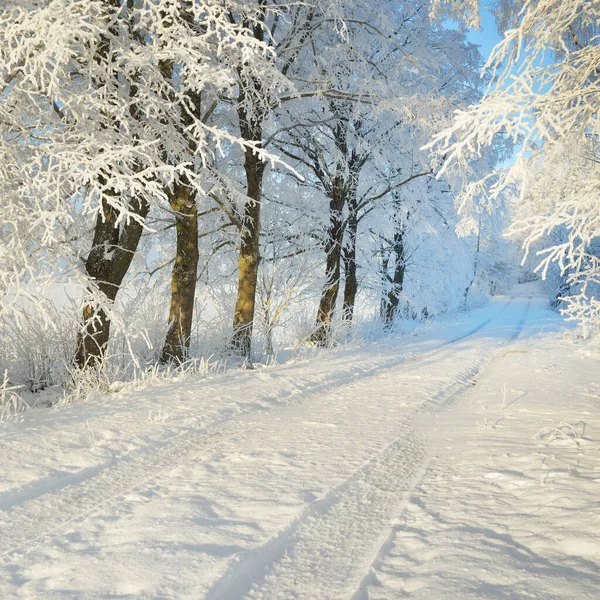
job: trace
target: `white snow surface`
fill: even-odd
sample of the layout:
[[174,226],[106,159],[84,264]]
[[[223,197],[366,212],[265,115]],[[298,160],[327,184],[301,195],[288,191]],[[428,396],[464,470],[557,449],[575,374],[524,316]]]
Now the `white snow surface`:
[[233,372],[108,394],[87,403],[28,411],[19,421],[0,423],[0,598],[198,598],[231,600],[350,599],[596,599],[600,597],[600,363],[547,306],[544,297],[529,284],[483,308],[420,331],[356,348],[326,351],[312,359],[266,368]]

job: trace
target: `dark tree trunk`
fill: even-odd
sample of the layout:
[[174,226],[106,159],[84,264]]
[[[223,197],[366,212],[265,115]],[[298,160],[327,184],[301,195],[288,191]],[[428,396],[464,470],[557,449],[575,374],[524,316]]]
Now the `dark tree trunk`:
[[384,318],[386,326],[390,327],[394,321],[399,303],[400,295],[402,293],[406,268],[406,262],[404,242],[404,233],[403,229],[399,229],[394,233],[393,246],[393,250],[395,258],[395,263],[394,274],[391,280],[391,287],[387,295],[385,305]]
[[[315,330],[310,340],[323,346],[329,343],[330,332],[339,288],[342,257],[344,261],[345,277],[343,319],[352,320],[357,289],[356,236],[358,225],[358,210],[357,193],[359,174],[369,155],[348,149],[348,135],[349,123],[347,113],[348,108],[331,103],[332,111],[338,118],[333,134],[336,147],[340,157],[330,184],[325,186],[330,198],[329,214],[330,218],[325,248],[327,258],[326,267],[326,286],[322,294],[317,315]],[[347,248],[342,247],[345,228],[348,228]],[[342,221],[343,211],[348,204],[348,223]],[[316,171],[320,174],[319,178],[323,181],[323,174],[330,170],[317,167]],[[355,123],[355,129],[359,129],[361,124]]]
[[388,274],[389,260],[390,257],[388,252],[384,250],[382,243],[380,250],[382,258],[381,271],[381,277],[382,295],[380,301],[380,307],[379,311],[381,320],[385,320],[386,310],[387,305],[388,301],[388,296],[386,291],[390,279]]
[[311,337],[312,341],[322,346],[326,346],[329,341],[329,336],[339,288],[343,232],[342,211],[345,203],[344,182],[342,176],[337,176],[333,183],[329,209],[330,218],[325,245],[326,259],[326,284],[322,293],[317,314],[315,329]]
[[344,320],[351,321],[353,317],[356,297],[358,289],[357,274],[356,246],[358,223],[358,216],[355,209],[356,201],[348,201],[350,212],[348,219],[347,234],[347,240],[344,247],[343,256],[345,275],[343,314]]
[[[115,299],[137,249],[143,229],[143,223],[149,211],[149,204],[143,200],[137,200],[132,203],[131,210],[140,218],[135,220],[132,218],[120,229],[117,222],[120,212],[104,199],[96,221],[93,244],[85,264],[86,273],[90,279],[95,281],[100,292],[112,303]],[[80,368],[97,367],[104,358],[110,335],[110,320],[105,310],[89,304],[83,307],[83,319],[82,328],[77,338],[75,356],[75,364]]]
[[198,213],[194,189],[179,181],[174,186],[172,195],[170,199],[170,205],[176,214],[176,233],[177,239],[176,258],[171,277],[171,297],[169,317],[169,326],[162,352],[161,362],[183,362],[188,357],[193,318],[198,263],[199,259],[198,238]]
[[266,165],[257,155],[250,150],[246,150],[245,157],[245,171],[247,179],[247,195],[249,199],[245,204],[238,259],[238,288],[234,316],[234,330],[232,342],[232,346],[236,352],[245,357],[250,355],[256,300],[256,293],[260,255],[260,213],[263,177]]
[[[137,249],[143,228],[142,223],[150,209],[146,201],[134,200],[130,207],[140,220],[131,219],[123,226],[119,228],[118,221],[120,211],[111,204],[110,199],[116,196],[115,191],[107,190],[104,194],[95,225],[92,247],[86,260],[85,269],[89,278],[95,282],[98,289],[110,303],[114,302],[119,289]],[[83,307],[81,329],[77,336],[74,361],[79,368],[92,368],[100,365],[104,358],[110,335],[110,320],[105,310],[93,304],[88,304]],[[110,37],[102,34],[96,50],[95,60],[101,65],[106,61],[111,49]],[[107,5],[114,9],[119,9],[120,0],[107,0]],[[118,36],[118,26],[114,23],[109,29],[111,35]],[[99,182],[103,188],[107,185],[108,177],[101,175]],[[97,293],[95,289],[89,289],[92,295]],[[136,90],[132,89],[130,94],[134,95]],[[100,87],[103,82],[97,82]]]

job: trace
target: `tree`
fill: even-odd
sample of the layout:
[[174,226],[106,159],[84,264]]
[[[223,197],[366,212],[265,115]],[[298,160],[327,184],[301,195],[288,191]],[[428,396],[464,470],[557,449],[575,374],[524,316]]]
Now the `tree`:
[[[18,296],[25,294],[24,281],[51,281],[61,274],[87,290],[82,300],[83,317],[74,360],[82,367],[101,363],[108,341],[115,298],[127,272],[151,207],[170,206],[178,216],[178,232],[195,244],[193,198],[202,188],[198,168],[212,157],[213,144],[245,142],[227,132],[207,125],[194,107],[199,97],[232,89],[236,65],[263,59],[264,46],[230,21],[228,12],[218,0],[160,0],[149,5],[132,0],[40,0],[19,3],[0,14],[0,61],[3,81],[0,111],[4,129],[0,151],[5,158],[0,173],[6,220],[3,229],[15,258],[2,267],[2,279],[12,307],[18,306]],[[194,274],[184,293],[172,301],[172,334],[167,341],[166,354],[183,355],[189,336],[190,317],[185,307],[193,304]],[[173,279],[186,279],[196,266],[179,262]],[[226,7],[245,15],[246,4],[232,1]],[[90,222],[95,223],[93,240],[88,237]],[[4,309],[11,309],[3,297]]]
[[[29,206],[28,224],[41,223],[43,231],[32,231],[13,241],[20,264],[4,274],[8,289],[20,290],[24,281],[45,278],[50,280],[68,264],[76,263],[85,236],[84,227],[91,217],[96,223],[91,247],[78,278],[87,281],[87,294],[83,302],[83,321],[76,348],[75,360],[81,366],[93,364],[104,355],[109,333],[111,305],[136,249],[144,219],[148,211],[148,190],[153,189],[152,150],[143,146],[137,112],[138,103],[145,92],[137,83],[139,69],[123,66],[119,39],[131,23],[127,8],[116,2],[55,2],[30,3],[14,6],[0,17],[0,54],[5,84],[1,109],[5,130],[3,152],[14,157],[4,174],[2,185],[12,188],[6,213],[8,229],[15,225],[12,208],[24,204]],[[123,136],[123,129],[131,131],[128,137]]]
[[[493,51],[485,68],[493,75],[489,89],[481,101],[469,108],[457,112],[454,124],[436,138],[435,143],[446,160],[444,172],[464,172],[465,161],[480,156],[501,132],[520,144],[513,164],[504,170],[473,179],[463,190],[459,205],[467,218],[483,195],[491,209],[506,191],[517,189],[516,201],[524,206],[542,190],[547,200],[537,204],[537,211],[514,225],[514,231],[520,234],[526,252],[543,240],[548,242],[538,268],[544,277],[551,264],[557,264],[561,272],[571,274],[571,296],[566,299],[566,312],[583,323],[588,334],[600,327],[597,294],[594,290],[600,275],[598,259],[591,250],[600,234],[598,187],[600,172],[595,150],[600,136],[598,117],[600,96],[597,92],[600,51],[598,28],[600,5],[597,1],[575,0],[568,2],[557,0],[501,0],[494,5],[503,38]],[[470,23],[477,23],[477,6],[474,0],[437,0],[439,14],[462,16]],[[560,154],[570,156],[570,167],[553,170],[550,166]],[[568,238],[559,244],[552,244],[552,233],[563,228]]]
[[[136,370],[154,360],[182,362],[193,352],[231,350],[249,356],[255,322],[270,352],[284,327],[323,344],[331,339],[331,325],[339,315],[348,322],[373,311],[384,296],[387,317],[420,315],[426,306],[433,315],[456,305],[473,275],[474,237],[460,241],[454,232],[455,214],[449,203],[456,184],[451,173],[434,183],[429,175],[439,160],[421,147],[447,124],[449,111],[477,97],[480,89],[473,76],[480,57],[461,29],[433,23],[428,19],[429,0],[353,0],[349,2],[322,0],[288,4],[273,0],[29,0],[1,4],[5,9],[0,16],[0,206],[2,210],[0,278],[2,319],[28,319],[21,299],[30,298],[50,327],[56,325],[37,300],[56,279],[68,282],[78,304],[75,361],[81,366],[116,364],[115,353],[130,354]],[[156,306],[170,286],[170,303]],[[478,171],[472,162],[471,182]]]
[[[177,154],[165,146],[164,151],[165,161],[178,168],[186,164],[191,164],[196,178],[183,171],[166,192],[174,216],[177,241],[176,255],[171,277],[171,298],[168,328],[162,354],[163,362],[185,360],[189,351],[199,259],[198,237],[199,233],[197,195],[203,192],[200,174],[206,174],[205,164],[209,153],[201,149],[206,126],[225,90],[231,92],[232,81],[226,89],[203,80],[198,86],[198,72],[214,65],[224,65],[231,69],[228,77],[233,78],[234,68],[239,72],[243,65],[254,68],[262,62],[263,40],[260,36],[250,36],[248,29],[255,25],[252,13],[243,4],[235,3],[219,12],[221,23],[210,23],[204,5],[192,2],[180,2],[172,11],[160,13],[163,20],[159,44],[166,49],[176,44],[176,40],[189,39],[202,52],[200,60],[190,63],[190,56],[181,55],[174,59],[159,59],[159,67],[166,84],[165,100],[171,104],[177,120],[173,123],[179,136],[186,144]],[[244,152],[253,156],[262,165],[264,157],[254,145],[243,145]],[[238,27],[230,16],[233,9],[237,10],[244,23],[244,27]],[[249,140],[242,128],[242,140]],[[250,54],[239,49],[250,50]]]
[[[388,244],[388,248],[382,251],[384,264],[382,266],[382,272],[384,279],[384,292],[382,299],[380,313],[387,327],[393,324],[403,290],[407,264],[407,255],[405,241],[407,226],[410,215],[409,210],[402,216],[402,202],[398,194],[394,194],[395,214],[395,225],[392,241],[385,240]],[[388,272],[391,257],[394,265],[393,274],[390,278]]]
[[[326,260],[325,276],[326,282],[320,298],[312,341],[326,346],[339,290],[342,256],[344,256],[347,279],[348,292],[345,296],[348,303],[346,314],[351,316],[356,288],[356,264],[355,241],[357,225],[356,210],[350,220],[349,235],[353,236],[354,244],[343,249],[343,239],[347,228],[344,217],[344,212],[348,206],[357,207],[357,191],[360,172],[368,158],[368,153],[351,147],[350,130],[357,128],[353,118],[354,107],[351,101],[329,100],[329,118],[323,119],[319,129],[322,136],[309,136],[300,129],[299,133],[292,133],[288,143],[303,155],[299,156],[282,147],[282,152],[291,158],[300,159],[304,165],[310,169],[318,187],[324,192],[329,204],[328,221],[322,242]],[[330,140],[331,148],[327,147]]]
[[348,39],[329,42],[329,56],[335,56],[334,65],[324,64],[319,51],[313,59],[314,69],[322,78],[327,77],[346,97],[314,103],[306,109],[303,122],[282,126],[282,134],[277,139],[277,147],[303,174],[308,171],[307,180],[324,194],[329,205],[321,242],[325,257],[325,284],[322,291],[312,340],[320,344],[327,344],[339,290],[343,281],[343,299],[342,318],[351,321],[359,288],[357,249],[358,231],[361,221],[374,211],[379,218],[391,218],[397,208],[387,200],[399,188],[432,172],[429,153],[419,149],[432,133],[438,132],[445,115],[453,103],[465,102],[477,95],[476,71],[480,60],[477,50],[465,40],[464,32],[432,26],[427,16],[426,5],[420,2],[403,2],[392,5],[384,3],[388,17],[375,28],[357,6],[348,21]]
[[[323,38],[341,35],[335,26],[343,24],[343,19],[357,2],[348,2],[349,10],[342,10],[342,3],[337,1],[329,2],[318,0],[289,5],[272,0],[258,0],[256,4],[258,18],[254,23],[230,11],[232,21],[247,29],[254,38],[266,44],[273,52],[276,71],[267,76],[263,70],[258,71],[248,64],[241,64],[238,70],[238,95],[236,104],[241,137],[249,143],[244,153],[244,168],[247,199],[242,209],[238,262],[238,288],[234,315],[232,347],[246,358],[250,353],[256,302],[256,295],[260,258],[260,219],[266,163],[257,151],[262,145],[266,121],[281,104],[308,97],[325,96],[338,97],[338,90],[325,78],[299,75],[296,64],[306,59],[307,49],[311,58],[311,49],[322,46]],[[303,63],[299,71],[306,67]]]

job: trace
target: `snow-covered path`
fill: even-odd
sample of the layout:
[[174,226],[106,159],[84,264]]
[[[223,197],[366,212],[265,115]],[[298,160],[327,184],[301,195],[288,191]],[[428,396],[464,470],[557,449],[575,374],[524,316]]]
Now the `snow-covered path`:
[[[0,598],[178,598],[239,599],[342,598],[593,598],[600,587],[598,432],[598,362],[575,357],[569,359],[556,334],[539,332],[560,326],[560,319],[544,310],[545,300],[530,289],[523,289],[463,318],[417,336],[381,342],[360,350],[323,353],[319,359],[254,371],[227,373],[202,380],[110,395],[95,403],[29,413],[21,423],[1,424],[0,448],[4,457],[0,487]],[[576,380],[586,391],[573,390],[573,379],[557,374],[557,369],[579,369]],[[563,541],[551,542],[565,520]]]

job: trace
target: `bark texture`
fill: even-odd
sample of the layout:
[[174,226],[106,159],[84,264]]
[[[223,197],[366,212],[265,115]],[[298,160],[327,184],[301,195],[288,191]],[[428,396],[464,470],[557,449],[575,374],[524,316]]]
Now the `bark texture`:
[[342,177],[338,176],[333,183],[329,206],[329,223],[325,242],[326,264],[326,284],[321,296],[316,319],[316,324],[311,339],[314,343],[325,346],[329,341],[329,335],[340,284],[340,277],[343,234],[343,228],[342,213],[345,203],[344,182]]
[[[263,187],[263,182],[266,165],[256,150],[261,148],[264,119],[269,109],[263,96],[261,81],[254,76],[246,74],[240,69],[238,73],[240,81],[240,90],[238,104],[238,114],[241,136],[245,141],[252,142],[257,149],[246,147],[244,166],[247,185],[247,200],[244,207],[238,257],[238,285],[233,324],[232,349],[241,356],[249,357],[251,352],[252,333],[256,306],[256,294],[260,256],[260,215]],[[256,40],[264,41],[264,30],[260,24],[249,25],[246,21],[243,25],[250,29]]]
[[356,246],[358,229],[358,205],[356,195],[356,186],[354,186],[348,199],[348,209],[349,213],[347,221],[346,236],[346,240],[343,251],[343,257],[345,281],[344,287],[343,310],[342,316],[345,321],[352,321],[354,312],[356,297],[358,291],[357,268],[357,250]]
[[171,296],[169,316],[169,326],[162,352],[161,362],[182,362],[188,358],[193,319],[197,272],[199,258],[198,239],[198,213],[194,189],[183,183],[179,182],[174,185],[173,192],[170,198],[170,204],[176,215],[176,235],[177,239],[176,258],[171,277]]
[[[103,201],[96,222],[92,247],[85,264],[86,273],[90,279],[96,282],[97,287],[110,303],[114,302],[123,280],[129,268],[139,243],[143,229],[143,222],[149,211],[149,204],[143,200],[135,200],[130,207],[139,219],[130,218],[122,227],[117,226],[119,211],[112,206],[107,197]],[[103,361],[110,336],[110,320],[105,310],[91,303],[83,307],[82,328],[77,338],[75,356],[75,364],[81,368],[96,367]]]
[[395,264],[393,276],[389,281],[391,285],[383,304],[384,308],[384,320],[387,327],[391,327],[396,315],[401,293],[402,293],[406,269],[406,261],[404,239],[404,229],[400,227],[396,230],[393,240],[392,249],[394,256]]
[[[129,209],[136,218],[130,217],[124,225],[118,226],[120,211],[115,206],[116,193],[109,188],[104,191],[94,230],[94,236],[91,250],[86,260],[85,269],[89,278],[96,282],[97,287],[111,305],[114,302],[123,280],[130,266],[139,243],[143,229],[143,224],[151,207],[145,199],[133,199],[129,205]],[[110,320],[107,311],[93,303],[83,307],[82,327],[77,337],[74,361],[79,368],[93,368],[99,366],[104,359],[110,335]],[[101,65],[107,61],[111,51],[111,44],[108,36],[101,34],[95,56],[96,62]],[[106,5],[117,12],[120,7],[120,0],[106,0]],[[108,183],[108,173],[103,173],[98,180],[102,188],[106,188]],[[132,100],[138,92],[134,77],[129,92]],[[139,118],[136,104],[132,101],[129,111],[134,118]],[[118,24],[115,20],[109,28],[112,35],[118,36]],[[118,122],[105,126],[118,128]],[[113,72],[112,77],[118,80],[117,74]],[[90,293],[94,294],[96,290],[89,289]],[[104,84],[98,80],[98,87]]]
[[[182,175],[174,184],[172,190],[167,191],[170,206],[175,215],[176,241],[176,254],[171,276],[171,294],[169,314],[169,325],[161,355],[161,362],[183,363],[189,356],[190,342],[193,323],[199,254],[198,237],[198,211],[196,199],[196,191],[187,175]],[[159,61],[159,68],[168,85],[165,92],[166,97],[179,112],[178,128],[184,138],[186,129],[193,127],[194,119],[201,119],[201,97],[198,92],[190,91],[187,95],[187,104],[183,104],[174,94],[175,84],[175,66],[173,61]],[[190,160],[197,152],[197,141],[190,136],[187,140]],[[193,26],[193,16],[188,7],[182,7],[182,15]],[[169,159],[165,151],[165,163]],[[166,27],[170,26],[167,20]]]
[[243,228],[241,232],[238,259],[238,288],[234,316],[234,330],[232,345],[235,351],[246,357],[250,355],[253,326],[256,304],[256,294],[258,274],[260,259],[260,212],[262,192],[262,186],[265,164],[253,151],[247,150],[245,158],[245,169],[247,181],[247,195],[249,199],[245,204],[243,219]]
[[[358,289],[356,251],[356,236],[359,222],[357,193],[360,171],[368,159],[368,155],[355,149],[350,151],[348,139],[350,126],[348,106],[331,103],[331,109],[337,120],[333,135],[338,157],[333,176],[327,181],[327,175],[330,170],[327,165],[319,165],[317,155],[313,159],[313,169],[329,197],[329,223],[324,248],[326,255],[326,284],[321,297],[317,314],[315,328],[311,340],[315,343],[324,346],[329,343],[330,332],[340,285],[341,262],[343,257],[345,278],[343,316],[347,321],[353,318],[355,300]],[[360,129],[360,123],[353,122],[354,130]],[[342,216],[346,208],[348,212],[346,219]],[[343,242],[345,233],[347,237],[345,248]]]

